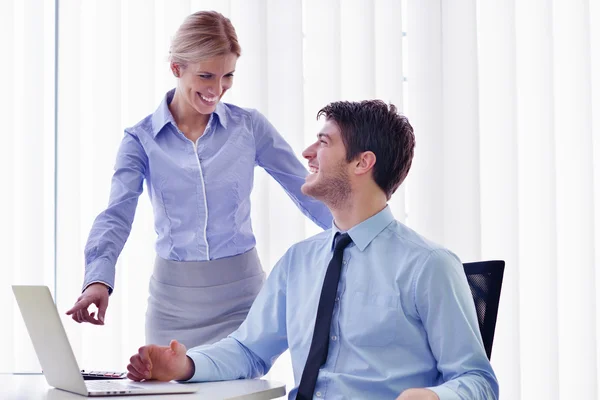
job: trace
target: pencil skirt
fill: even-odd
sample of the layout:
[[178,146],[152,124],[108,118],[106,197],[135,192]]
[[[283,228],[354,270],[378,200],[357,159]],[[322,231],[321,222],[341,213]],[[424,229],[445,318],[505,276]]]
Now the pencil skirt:
[[150,280],[145,332],[147,344],[169,345],[171,339],[176,339],[188,348],[216,342],[234,332],[244,320],[265,279],[265,275],[255,248],[243,254],[215,260],[203,261],[175,261],[156,258],[153,274]]

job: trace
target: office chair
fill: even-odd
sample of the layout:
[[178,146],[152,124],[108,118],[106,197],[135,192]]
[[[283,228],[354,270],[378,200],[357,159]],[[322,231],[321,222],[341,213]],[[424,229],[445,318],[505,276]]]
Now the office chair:
[[488,359],[491,359],[491,353],[496,323],[505,263],[506,262],[499,260],[487,261],[464,263],[464,268],[474,301],[480,330]]

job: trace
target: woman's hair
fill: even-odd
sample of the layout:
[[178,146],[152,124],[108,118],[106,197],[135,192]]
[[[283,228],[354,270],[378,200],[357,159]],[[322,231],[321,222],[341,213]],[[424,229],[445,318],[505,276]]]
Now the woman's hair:
[[207,59],[232,53],[241,56],[241,48],[239,44],[235,30],[230,20],[219,13],[214,11],[199,11],[188,16],[184,21],[177,31],[172,41],[169,53],[170,61],[177,64],[186,65],[190,63],[196,63]]

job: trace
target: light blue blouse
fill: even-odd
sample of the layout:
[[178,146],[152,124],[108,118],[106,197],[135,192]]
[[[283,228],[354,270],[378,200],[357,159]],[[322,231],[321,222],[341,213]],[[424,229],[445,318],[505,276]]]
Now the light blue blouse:
[[250,194],[252,190],[255,164],[263,167],[283,188],[303,213],[324,229],[331,227],[332,216],[324,204],[301,193],[300,189],[308,172],[283,138],[260,112],[220,102],[210,117],[204,134],[195,143],[186,138],[176,125],[168,106],[175,93],[172,89],[165,97],[156,111],[131,128],[126,129],[117,157],[108,207],[94,221],[85,249],[86,270],[84,288],[93,282],[102,282],[114,288],[115,266],[118,257],[130,233],[138,200],[145,180],[154,212],[155,230],[157,234],[156,253],[164,259],[180,261],[194,261],[211,260],[237,255],[252,249],[255,245],[250,216]]

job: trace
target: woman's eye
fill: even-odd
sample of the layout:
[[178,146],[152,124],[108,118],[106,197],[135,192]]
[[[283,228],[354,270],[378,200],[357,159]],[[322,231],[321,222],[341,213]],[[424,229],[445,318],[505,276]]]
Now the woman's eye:
[[211,77],[211,75],[201,74],[202,75],[198,75],[203,79],[210,79]]

